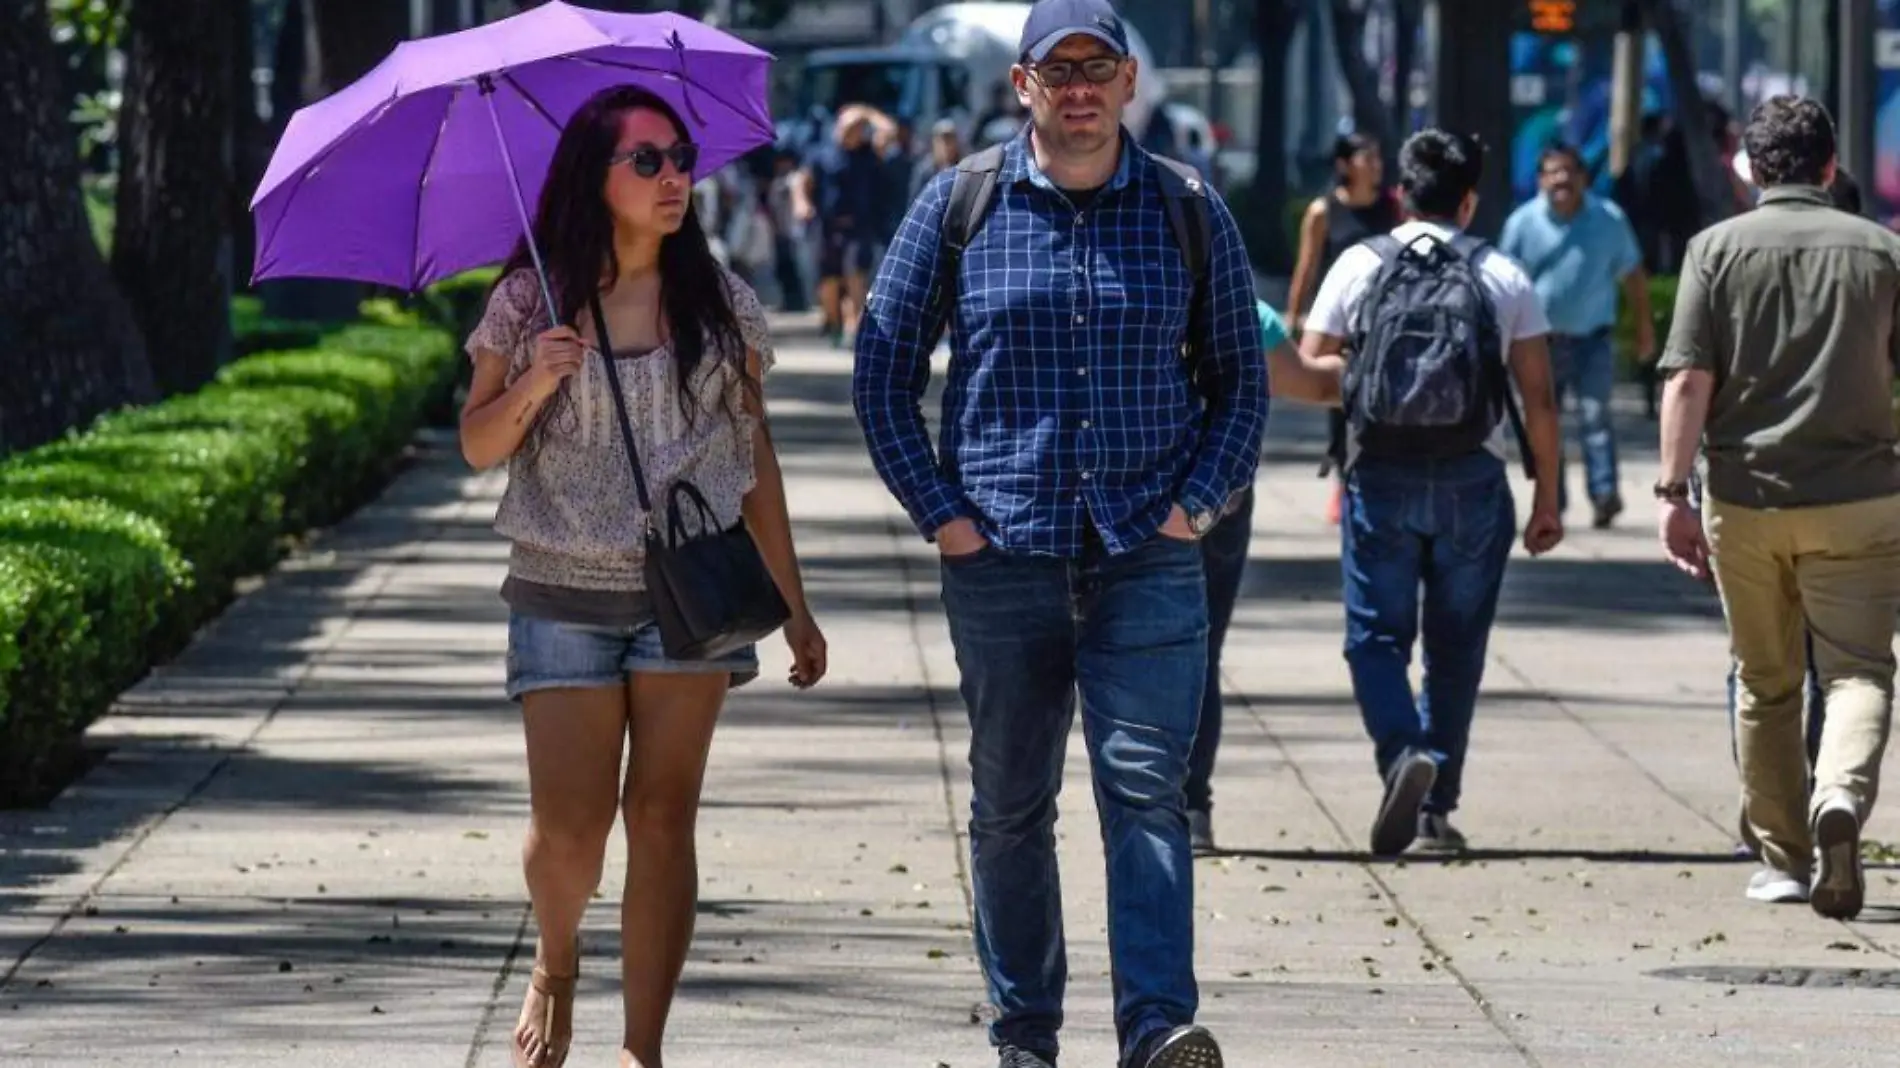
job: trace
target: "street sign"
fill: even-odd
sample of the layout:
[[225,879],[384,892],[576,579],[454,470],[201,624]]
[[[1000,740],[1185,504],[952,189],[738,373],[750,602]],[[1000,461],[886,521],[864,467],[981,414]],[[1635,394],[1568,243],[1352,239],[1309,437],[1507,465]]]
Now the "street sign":
[[1569,35],[1576,31],[1577,3],[1573,0],[1526,0],[1530,22],[1530,28],[1535,32],[1558,35]]

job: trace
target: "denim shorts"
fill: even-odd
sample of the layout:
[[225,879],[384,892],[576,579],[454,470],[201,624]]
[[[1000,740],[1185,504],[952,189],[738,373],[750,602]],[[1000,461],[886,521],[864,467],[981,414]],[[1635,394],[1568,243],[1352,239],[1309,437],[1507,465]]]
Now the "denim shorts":
[[506,693],[511,701],[530,691],[560,688],[592,688],[622,685],[630,673],[726,673],[735,688],[755,679],[760,671],[755,646],[749,645],[716,660],[680,661],[667,658],[656,622],[637,626],[605,627],[555,621],[514,612],[510,615],[506,670]]

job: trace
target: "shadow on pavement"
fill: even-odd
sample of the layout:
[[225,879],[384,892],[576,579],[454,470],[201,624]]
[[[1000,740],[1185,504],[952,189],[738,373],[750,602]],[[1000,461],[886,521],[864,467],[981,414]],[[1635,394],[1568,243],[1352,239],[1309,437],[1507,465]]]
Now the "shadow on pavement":
[[1297,849],[1275,850],[1223,849],[1212,855],[1216,857],[1335,864],[1433,867],[1458,866],[1479,862],[1502,861],[1566,860],[1613,864],[1698,865],[1718,864],[1726,865],[1747,863],[1746,858],[1737,858],[1728,852],[1658,852],[1642,850],[1554,849],[1472,849],[1456,855],[1405,854],[1399,857],[1378,856],[1369,852]]

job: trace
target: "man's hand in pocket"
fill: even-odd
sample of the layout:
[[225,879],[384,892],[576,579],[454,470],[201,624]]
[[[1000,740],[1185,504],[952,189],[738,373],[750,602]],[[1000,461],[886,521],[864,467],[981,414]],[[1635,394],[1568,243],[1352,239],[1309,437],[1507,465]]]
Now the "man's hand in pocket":
[[943,557],[955,557],[973,555],[987,547],[989,543],[977,529],[973,521],[966,518],[958,518],[945,524],[936,531],[936,539],[940,553]]

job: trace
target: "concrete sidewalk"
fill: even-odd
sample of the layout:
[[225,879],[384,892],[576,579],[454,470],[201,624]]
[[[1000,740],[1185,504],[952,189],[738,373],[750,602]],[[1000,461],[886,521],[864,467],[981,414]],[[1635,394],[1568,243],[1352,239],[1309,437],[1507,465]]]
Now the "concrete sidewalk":
[[[1581,532],[1546,560],[1513,559],[1459,818],[1478,852],[1454,862],[1373,863],[1361,852],[1378,787],[1341,658],[1336,529],[1324,522],[1318,414],[1282,405],[1274,414],[1248,586],[1227,652],[1231,701],[1217,781],[1217,834],[1232,854],[1196,866],[1203,1011],[1237,1065],[1890,1065],[1900,1040],[1897,872],[1870,872],[1870,909],[1853,925],[1742,899],[1748,866],[1730,859],[1736,792],[1721,711],[1724,653],[1714,598],[1659,562],[1648,520],[1654,425],[1628,425],[1625,526]],[[47,811],[0,813],[0,1063],[77,1068],[179,1059],[201,1064],[503,1066],[532,948],[518,861],[526,798],[518,717],[500,696],[505,610],[496,597],[506,549],[488,527],[501,477],[469,475],[450,442],[436,441],[389,494],[248,594],[180,660],[136,688],[92,733],[111,755]],[[849,411],[849,355],[788,339],[769,387],[807,579],[832,647],[832,676],[815,692],[791,691],[782,643],[766,644],[764,678],[735,695],[715,746],[701,826],[701,923],[671,1027],[671,1066],[986,1065],[984,990],[971,948],[965,859],[965,729],[931,556],[872,474]],[[1064,1065],[1112,1065],[1101,849],[1077,731],[1061,825],[1072,973]],[[615,901],[626,869],[616,844],[588,930],[574,1064],[610,1064],[619,1031]],[[1890,806],[1875,817],[1871,837],[1900,837]]]

